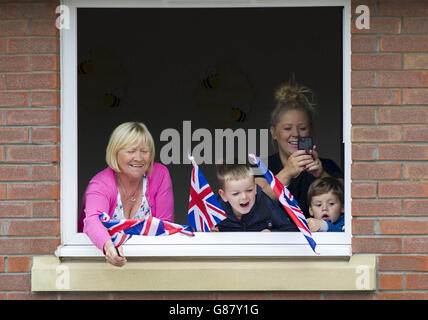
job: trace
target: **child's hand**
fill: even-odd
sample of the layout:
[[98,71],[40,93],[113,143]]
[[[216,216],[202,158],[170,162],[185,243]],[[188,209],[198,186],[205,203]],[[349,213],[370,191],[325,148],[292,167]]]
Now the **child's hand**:
[[215,226],[211,228],[210,231],[211,232],[219,232],[219,230],[217,226]]
[[261,232],[270,232],[272,231],[268,229],[265,229],[261,230]]
[[323,220],[312,218],[308,218],[307,220],[309,228],[311,232],[316,232],[320,230],[322,226],[323,222]]

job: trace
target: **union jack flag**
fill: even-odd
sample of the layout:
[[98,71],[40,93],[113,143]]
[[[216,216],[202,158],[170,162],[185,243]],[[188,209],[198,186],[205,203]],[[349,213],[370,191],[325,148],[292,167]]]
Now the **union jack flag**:
[[313,238],[308,225],[305,217],[299,206],[297,201],[290,192],[287,187],[282,184],[277,177],[273,175],[271,171],[265,167],[263,163],[253,154],[249,154],[249,157],[252,162],[256,164],[261,171],[281,203],[290,217],[304,236],[308,242],[314,252],[317,253],[315,249],[317,245]]
[[188,215],[188,222],[197,232],[210,232],[211,228],[213,227],[226,218],[227,216],[213,192],[195,161],[193,157],[189,156],[190,159],[193,165],[191,176],[191,182]]
[[112,241],[116,248],[123,244],[133,236],[131,235],[154,236],[162,236],[171,235],[175,233],[181,233],[190,236],[194,236],[193,232],[189,226],[177,224],[161,220],[152,216],[148,216],[143,219],[129,219],[111,220],[109,215],[103,211],[99,216],[99,218],[107,230],[112,239]]

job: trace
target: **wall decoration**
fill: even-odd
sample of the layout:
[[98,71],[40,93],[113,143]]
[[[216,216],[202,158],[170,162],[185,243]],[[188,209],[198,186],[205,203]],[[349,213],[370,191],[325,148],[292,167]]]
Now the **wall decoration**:
[[105,113],[112,109],[116,109],[120,107],[127,88],[127,74],[120,60],[106,48],[102,46],[96,46],[89,50],[86,56],[82,57],[78,67],[78,74],[79,108],[85,108],[91,113]]
[[240,126],[242,122],[246,121],[249,115],[253,110],[255,106],[255,94],[251,83],[247,75],[236,65],[232,61],[226,60],[220,60],[212,67],[205,72],[202,78],[198,83],[195,93],[195,100],[196,108],[203,116],[209,118],[216,128],[235,127]]

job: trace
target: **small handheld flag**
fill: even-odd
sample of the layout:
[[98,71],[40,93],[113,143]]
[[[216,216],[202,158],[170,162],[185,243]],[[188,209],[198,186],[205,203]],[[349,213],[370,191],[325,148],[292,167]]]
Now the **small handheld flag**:
[[133,236],[131,235],[154,236],[164,236],[171,235],[175,233],[181,233],[188,236],[194,236],[193,232],[189,226],[177,224],[161,220],[152,216],[148,216],[144,219],[129,219],[111,220],[109,215],[103,211],[98,217],[106,228],[112,239],[112,241],[116,248],[123,244]]
[[253,154],[249,154],[249,158],[251,162],[257,165],[266,179],[281,203],[292,220],[306,239],[314,252],[317,253],[315,249],[317,245],[313,238],[308,225],[306,219],[297,202],[297,201],[290,192],[278,179],[270,170],[266,168],[262,162]]
[[197,232],[209,232],[216,225],[227,217],[227,216],[199,168],[193,157],[189,155],[189,159],[193,165],[191,176],[191,180],[188,215],[188,222]]

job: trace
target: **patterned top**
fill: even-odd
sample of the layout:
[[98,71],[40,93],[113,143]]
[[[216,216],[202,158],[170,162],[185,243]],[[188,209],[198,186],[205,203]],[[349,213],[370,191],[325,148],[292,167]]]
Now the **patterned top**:
[[[146,175],[143,175],[142,180],[143,178],[142,184],[143,186],[142,199],[140,207],[137,210],[133,218],[131,219],[143,219],[147,216],[151,216],[151,212],[149,204],[146,197],[147,183],[147,179]],[[115,220],[126,219],[124,215],[122,202],[121,199],[119,189],[117,192],[117,204],[115,208],[112,219]]]

